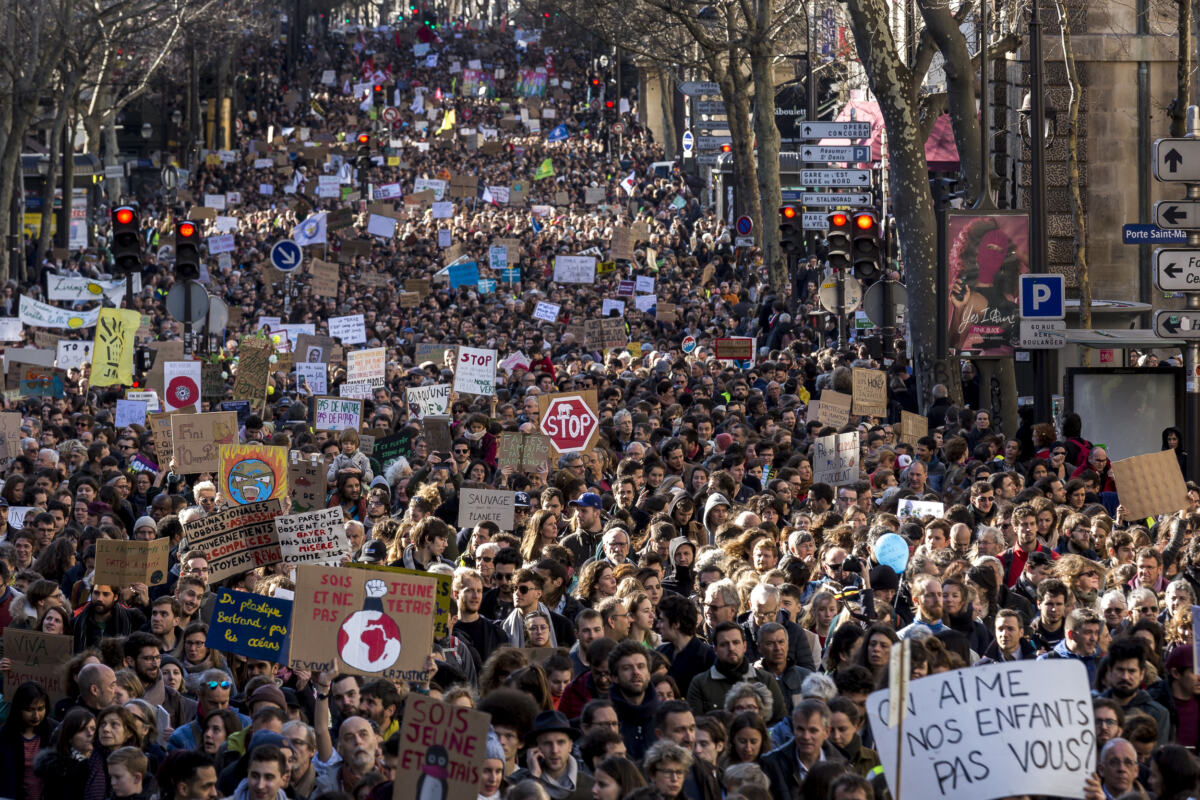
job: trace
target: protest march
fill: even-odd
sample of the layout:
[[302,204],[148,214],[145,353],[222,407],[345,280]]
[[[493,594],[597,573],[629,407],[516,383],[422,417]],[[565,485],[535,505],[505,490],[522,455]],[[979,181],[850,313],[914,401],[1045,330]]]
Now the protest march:
[[[115,231],[101,223],[90,246],[33,257],[0,298],[5,337],[0,506],[0,800],[685,800],[1194,797],[1200,789],[1200,706],[1194,631],[1200,582],[1200,496],[1178,428],[1109,456],[1113,431],[1069,409],[1050,419],[998,420],[973,364],[922,402],[901,335],[887,360],[858,341],[839,347],[836,324],[819,308],[817,260],[802,266],[786,296],[772,288],[757,248],[735,245],[732,229],[638,119],[636,87],[607,107],[592,94],[590,45],[542,37],[534,17],[402,19],[376,27],[321,25],[294,52],[277,36],[247,33],[230,71],[239,88],[236,133],[197,151],[174,185],[137,183],[105,203],[135,209],[146,263],[129,288],[110,262]],[[178,273],[184,223],[200,238],[198,278]],[[209,311],[184,325],[171,294],[194,285]]]

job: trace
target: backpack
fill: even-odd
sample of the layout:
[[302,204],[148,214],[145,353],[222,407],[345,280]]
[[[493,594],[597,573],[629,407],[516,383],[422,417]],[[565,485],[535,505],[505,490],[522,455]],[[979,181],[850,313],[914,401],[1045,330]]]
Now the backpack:
[[1074,444],[1078,449],[1078,453],[1073,466],[1077,468],[1087,463],[1093,446],[1090,442],[1084,439],[1072,437],[1068,439],[1068,443]]

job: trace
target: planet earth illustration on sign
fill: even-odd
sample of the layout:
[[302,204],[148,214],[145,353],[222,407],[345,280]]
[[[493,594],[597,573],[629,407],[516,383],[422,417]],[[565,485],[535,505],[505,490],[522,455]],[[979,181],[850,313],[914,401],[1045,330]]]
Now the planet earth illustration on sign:
[[337,643],[339,658],[349,666],[364,672],[379,672],[391,666],[399,658],[402,648],[401,633],[395,621],[383,611],[382,598],[387,592],[386,582],[381,580],[369,580],[365,586],[366,596],[363,609],[350,615],[339,628]]

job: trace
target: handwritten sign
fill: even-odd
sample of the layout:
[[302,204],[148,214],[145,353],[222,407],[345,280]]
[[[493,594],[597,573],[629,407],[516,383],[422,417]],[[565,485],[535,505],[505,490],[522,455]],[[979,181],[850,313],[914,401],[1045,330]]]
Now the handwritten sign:
[[187,544],[186,549],[199,549],[207,552],[210,566],[210,581],[214,582],[259,567],[271,566],[282,561],[273,521],[283,511],[279,500],[273,499],[264,501],[229,507],[193,520],[184,525],[184,534]]
[[539,300],[532,316],[536,319],[552,323],[556,321],[560,311],[561,307],[560,305]]
[[18,314],[22,324],[28,327],[35,327],[78,330],[95,326],[99,316],[100,308],[83,311],[62,309],[36,300],[26,295],[20,295]]
[[287,496],[287,450],[283,447],[249,443],[245,444],[222,444],[219,450],[219,468],[221,496],[225,499],[239,506]]
[[816,419],[824,424],[836,428],[840,428],[848,424],[852,400],[851,396],[828,389],[822,391],[817,411]]
[[318,454],[303,454],[294,450],[290,452],[288,474],[288,487],[292,510],[297,513],[324,507],[326,501],[327,485],[327,470],[323,458]]
[[812,465],[814,473],[813,482],[823,482],[835,487],[859,481],[859,460],[860,456],[859,433],[854,431],[848,433],[819,437],[814,442],[812,453]]
[[595,282],[596,266],[596,259],[592,256],[584,256],[560,255],[555,257],[553,275],[553,282],[558,283],[570,283],[591,284]]
[[328,321],[330,336],[340,340],[344,344],[361,344],[367,341],[365,326],[365,316],[360,314],[337,317],[330,317]]
[[414,433],[412,429],[407,429],[376,440],[374,444],[374,455],[380,462],[384,469],[402,458],[407,458],[413,454],[412,443]]
[[253,659],[282,664],[287,664],[293,601],[218,587],[206,642],[209,648],[232,652]]
[[495,523],[501,530],[510,531],[514,525],[515,497],[513,491],[470,488],[463,487],[460,491],[458,522],[459,528],[470,528],[481,522],[489,521]]
[[884,688],[869,695],[866,708],[886,778],[893,793],[912,798],[968,797],[978,800],[1027,795],[1083,798],[1085,779],[1095,770],[1096,748],[1092,703],[1086,669],[1079,659],[1017,661],[956,670],[914,680],[909,683],[902,741],[903,765],[901,784],[896,786],[899,752],[896,733],[888,724],[889,690]]
[[92,386],[108,386],[116,384],[132,384],[132,377],[135,333],[140,325],[141,317],[139,311],[104,308],[99,312],[94,343],[92,349],[92,366],[90,382]]
[[324,396],[313,398],[313,425],[315,430],[340,432],[347,429],[358,431],[360,426],[363,408],[363,400]]
[[853,388],[853,398],[852,413],[857,416],[862,415],[876,417],[887,417],[887,380],[885,371],[860,368],[852,368]]
[[438,581],[432,576],[423,577],[393,571],[301,564],[297,569],[293,624],[304,626],[307,635],[292,641],[290,664],[292,668],[319,672],[338,666],[342,674],[372,675],[392,680],[420,680],[425,679],[424,660],[432,645]]
[[900,440],[915,448],[918,440],[928,434],[929,421],[927,417],[902,410],[901,417]]
[[166,584],[168,575],[170,547],[171,543],[168,538],[159,538],[148,541],[96,539],[95,584],[123,587],[138,583],[153,586]]
[[443,415],[447,413],[449,408],[450,384],[435,384],[421,387],[410,387],[405,390],[406,396],[406,401],[411,416],[415,419],[420,419],[429,415]]
[[921,501],[908,498],[900,500],[898,507],[897,515],[901,520],[910,517],[921,518],[927,516],[941,518],[944,513],[944,504],[936,501]]
[[[436,797],[442,800],[475,800],[478,795],[490,721],[489,714],[413,693],[405,701],[403,720],[399,731],[400,743],[392,800],[408,800],[413,797]],[[436,772],[431,772],[428,765],[431,761],[437,765]],[[429,783],[435,784],[431,791]]]
[[495,395],[495,377],[497,354],[495,350],[465,347],[459,347],[457,353],[453,388],[458,393],[489,396]]
[[239,346],[239,357],[232,398],[236,400],[249,400],[255,404],[260,404],[265,400],[270,369],[270,358],[274,350],[274,343],[269,339],[264,337],[246,336],[241,339]]
[[187,474],[218,471],[220,464],[220,446],[235,443],[238,439],[238,425],[236,412],[221,411],[198,414],[170,414],[172,451],[175,461],[175,471],[181,474]]
[[4,628],[3,635],[4,656],[12,661],[10,668],[4,677],[5,685],[13,690],[22,683],[29,681],[37,682],[46,690],[53,702],[67,697],[65,665],[73,655],[73,637],[10,627]]
[[514,470],[526,472],[535,472],[541,467],[547,464],[551,454],[551,445],[548,437],[539,433],[528,434],[516,432],[501,432],[497,456],[499,467],[511,466]]
[[274,522],[284,564],[323,564],[331,566],[339,565],[345,557],[350,555],[351,549],[345,533],[343,512],[340,506],[330,508],[314,510],[303,513],[277,517]]
[[56,343],[56,357],[55,361],[58,368],[67,370],[79,368],[92,360],[93,342],[73,340],[61,340]]

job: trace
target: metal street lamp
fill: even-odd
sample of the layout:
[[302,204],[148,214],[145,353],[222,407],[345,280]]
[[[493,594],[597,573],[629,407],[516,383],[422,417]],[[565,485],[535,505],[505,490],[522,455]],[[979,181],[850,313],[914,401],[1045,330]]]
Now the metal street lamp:
[[[1043,116],[1042,135],[1045,142],[1044,147],[1049,150],[1056,138],[1057,112],[1051,103],[1048,97],[1043,95]],[[1020,130],[1023,141],[1028,144],[1032,137],[1031,119],[1032,115],[1032,93],[1026,92],[1018,112],[1021,125]]]

